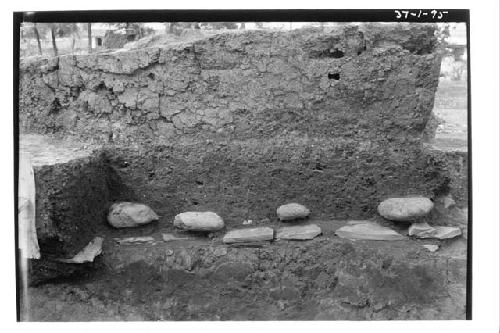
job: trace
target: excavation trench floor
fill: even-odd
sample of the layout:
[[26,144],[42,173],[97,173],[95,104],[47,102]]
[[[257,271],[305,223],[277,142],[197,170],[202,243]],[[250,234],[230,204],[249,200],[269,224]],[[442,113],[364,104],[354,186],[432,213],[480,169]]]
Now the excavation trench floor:
[[[103,253],[96,258],[92,269],[86,273],[28,288],[26,296],[21,299],[21,321],[203,320],[373,320],[404,319],[465,319],[466,241],[462,238],[447,241],[408,239],[401,241],[353,241],[335,237],[335,231],[346,224],[346,220],[312,218],[297,224],[315,223],[322,228],[322,235],[310,241],[278,241],[241,245],[224,245],[221,240],[226,230],[210,234],[191,234],[173,229],[172,218],[160,215],[159,221],[134,229],[116,229],[104,223],[98,225],[96,235],[104,238]],[[89,155],[92,150],[102,147],[88,143],[66,140],[62,141],[37,135],[22,135],[20,149],[31,153],[34,166],[62,163]],[[228,229],[267,226],[275,228],[290,225],[278,221],[256,220],[250,225],[230,225]],[[396,224],[376,218],[379,223],[407,236],[408,224]],[[152,237],[152,241],[127,244],[117,242],[129,237]],[[440,245],[439,251],[432,253],[421,245]],[[163,241],[164,234],[186,239]]]
[[[82,276],[29,288],[27,300],[23,304],[23,320],[36,321],[195,320],[342,320],[393,319],[463,319],[465,295],[466,244],[464,239],[445,241],[408,239],[403,241],[354,241],[338,238],[333,232],[347,221],[331,221],[312,220],[304,223],[317,223],[324,233],[311,241],[277,241],[234,246],[222,244],[221,235],[190,235],[157,225],[126,231],[107,229],[102,255],[96,261],[94,270]],[[128,244],[118,244],[117,238],[148,236],[155,238],[155,242]],[[190,237],[190,240],[161,241],[164,232],[180,237]],[[421,245],[440,244],[439,252],[431,253]],[[274,229],[285,223],[274,222]],[[403,226],[398,230],[404,234]]]

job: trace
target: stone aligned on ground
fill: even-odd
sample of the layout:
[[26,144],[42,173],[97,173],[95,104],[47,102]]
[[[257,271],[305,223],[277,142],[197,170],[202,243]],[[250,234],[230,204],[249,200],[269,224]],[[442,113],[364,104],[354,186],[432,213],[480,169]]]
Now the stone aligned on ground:
[[186,231],[203,232],[218,231],[224,227],[224,221],[220,216],[213,212],[185,212],[179,214],[175,216],[173,223],[175,227]]
[[284,222],[291,221],[308,217],[310,214],[310,210],[306,207],[303,205],[296,203],[291,203],[284,205],[280,206],[277,210],[277,214],[279,219]]
[[132,237],[117,239],[115,239],[118,244],[123,245],[141,244],[148,243],[152,243],[156,240],[152,237],[148,236],[145,236],[141,237]]
[[414,236],[418,238],[427,238],[446,239],[453,238],[462,235],[461,229],[457,227],[437,226],[431,226],[427,223],[413,223],[410,227],[408,232],[410,236]]
[[277,239],[290,240],[308,240],[312,239],[316,237],[322,233],[321,228],[315,224],[308,224],[310,225],[283,227],[278,229],[276,237]]
[[416,219],[428,215],[434,206],[433,202],[430,199],[422,197],[409,197],[407,198],[390,198],[385,200],[379,204],[378,209],[379,214],[385,218],[392,221],[412,221]]
[[439,249],[439,245],[431,244],[427,244],[429,245],[421,245],[425,248],[431,252],[435,252]]
[[335,233],[338,237],[354,240],[383,240],[387,241],[404,240],[407,238],[388,227],[384,227],[375,222],[367,220],[352,220],[354,221],[349,221],[346,225],[338,229]]
[[110,208],[108,216],[108,221],[113,227],[118,228],[122,228],[135,227],[143,225],[159,219],[158,215],[149,207],[146,205],[138,203],[126,202],[114,203]]
[[89,244],[72,258],[70,259],[60,259],[61,262],[66,263],[79,264],[89,262],[93,262],[95,258],[102,253],[103,237],[95,237]]
[[269,241],[274,239],[274,230],[269,227],[260,227],[256,228],[251,228],[232,230],[227,233],[223,238],[223,243],[229,244],[236,243],[247,243],[265,241]]
[[185,240],[189,240],[193,238],[188,237],[178,237],[172,234],[167,233],[163,233],[162,236],[163,241],[167,242],[172,241]]

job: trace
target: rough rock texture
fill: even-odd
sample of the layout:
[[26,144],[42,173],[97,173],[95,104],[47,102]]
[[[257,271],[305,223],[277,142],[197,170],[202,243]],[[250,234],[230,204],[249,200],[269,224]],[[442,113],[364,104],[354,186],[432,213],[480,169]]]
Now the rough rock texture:
[[104,249],[106,269],[92,279],[86,279],[77,284],[48,285],[30,289],[31,297],[29,310],[23,314],[23,320],[61,321],[112,320],[367,320],[465,319],[465,258],[449,257],[430,252],[412,240],[400,242],[351,241],[324,237],[305,242],[279,242],[259,248],[234,248],[218,244],[203,244],[159,245],[148,247],[146,251],[137,246],[121,246],[110,244]]
[[291,221],[308,217],[310,214],[310,210],[306,207],[300,204],[295,203],[292,203],[284,205],[278,207],[277,212],[278,218],[282,221]]
[[335,232],[338,237],[354,240],[370,240],[391,241],[404,240],[407,238],[395,231],[387,227],[382,226],[377,223],[372,221],[367,221],[361,220],[359,221],[350,221],[344,226],[340,228]]
[[277,231],[276,238],[286,240],[309,240],[314,238],[321,234],[321,228],[315,224],[309,224],[307,225],[285,227],[279,228]]
[[434,203],[429,198],[417,197],[410,197],[406,198],[390,198],[383,201],[377,206],[378,213],[385,218],[392,221],[412,221],[425,216],[428,215],[434,206]]
[[109,210],[108,217],[107,216],[108,221],[113,227],[118,228],[135,227],[143,225],[159,219],[158,215],[149,207],[146,205],[138,203],[126,202],[112,204]]
[[273,240],[274,236],[274,230],[269,227],[260,227],[256,228],[249,228],[233,230],[229,231],[223,238],[223,242],[227,244],[238,243],[253,242],[268,241]]
[[377,25],[353,26],[322,33],[318,30],[301,30],[290,32],[251,31],[238,34],[222,34],[188,44],[177,45],[167,48],[148,48],[135,51],[85,55],[66,55],[56,58],[23,60],[20,67],[20,117],[22,130],[33,132],[71,134],[86,138],[124,143],[167,143],[182,137],[229,137],[233,139],[265,138],[292,131],[317,137],[348,137],[360,141],[370,140],[385,141],[389,138],[398,141],[420,138],[431,112],[439,74],[440,58],[434,51],[436,40],[434,36],[435,26],[427,24],[396,24],[387,26]]
[[426,223],[415,223],[410,226],[409,231],[409,236],[414,236],[420,238],[425,238],[446,239],[453,238],[461,235],[461,230],[457,227],[431,226]]
[[192,231],[216,231],[222,229],[224,226],[224,221],[220,216],[213,212],[185,212],[179,214],[175,216],[173,223],[175,227],[183,230]]
[[414,236],[420,233],[425,232],[432,231],[434,228],[429,225],[428,223],[422,222],[420,223],[412,223],[410,227],[409,226],[408,235],[410,236]]

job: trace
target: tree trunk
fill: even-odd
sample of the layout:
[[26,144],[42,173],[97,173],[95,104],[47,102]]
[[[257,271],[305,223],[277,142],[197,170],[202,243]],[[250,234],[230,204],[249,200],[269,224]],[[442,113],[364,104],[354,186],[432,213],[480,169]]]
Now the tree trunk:
[[36,24],[35,22],[34,25],[34,31],[37,41],[39,54],[42,55],[42,50],[39,34]]
[[88,23],[87,27],[88,37],[88,53],[91,54],[92,52],[92,36],[91,23]]
[[174,33],[174,27],[176,23],[175,22],[171,22],[169,28],[169,33],[172,34]]
[[55,27],[52,26],[51,28],[51,32],[52,46],[54,51],[54,55],[57,56],[58,56],[58,52],[56,43],[55,34]]
[[245,28],[245,22],[241,22],[240,29],[240,30],[244,30]]

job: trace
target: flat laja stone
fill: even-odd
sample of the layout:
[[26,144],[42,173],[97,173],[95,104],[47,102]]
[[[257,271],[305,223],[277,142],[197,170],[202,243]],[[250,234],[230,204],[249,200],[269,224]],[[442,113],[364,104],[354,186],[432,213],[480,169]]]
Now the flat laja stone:
[[449,239],[462,235],[461,229],[457,227],[435,226],[436,227],[431,226],[426,223],[415,223],[410,226],[409,231],[409,235],[419,238]]
[[409,236],[416,236],[420,234],[432,232],[434,232],[435,228],[426,223],[422,222],[424,223],[413,223],[409,228],[408,232]]
[[128,245],[142,243],[151,243],[155,241],[156,240],[152,237],[148,236],[144,236],[142,237],[131,237],[119,239],[115,239],[118,244],[123,245]]
[[194,238],[186,237],[176,237],[175,235],[166,233],[161,235],[163,236],[162,237],[163,241],[167,242],[169,241],[186,240],[190,240]]
[[221,230],[224,226],[224,221],[220,216],[213,212],[185,212],[179,214],[175,216],[173,224],[177,228],[188,231],[194,231],[207,232]]
[[95,237],[89,244],[72,258],[70,259],[60,259],[59,261],[66,263],[74,263],[78,264],[88,262],[93,262],[95,258],[102,253],[103,237]]
[[304,218],[309,216],[310,214],[310,210],[306,207],[303,205],[296,203],[291,203],[284,205],[280,206],[277,210],[277,214],[280,220],[283,221],[290,221],[292,220]]
[[108,215],[108,221],[113,227],[118,228],[136,227],[142,225],[147,224],[151,222],[159,219],[158,215],[149,207],[146,205],[138,203],[126,202],[119,202],[121,203],[116,203],[111,206]]
[[435,204],[430,199],[422,197],[409,197],[407,198],[389,198],[380,203],[378,207],[378,213],[385,218],[392,221],[411,221],[417,218],[425,216],[431,211]]
[[310,225],[297,226],[283,227],[278,229],[276,239],[292,240],[309,240],[314,238],[321,234],[321,228],[315,224],[308,224]]
[[223,238],[223,243],[229,244],[234,243],[258,242],[261,241],[271,241],[274,237],[274,230],[269,227],[260,227],[256,228],[250,228],[233,230],[228,232]]
[[344,226],[338,229],[335,233],[338,237],[354,240],[385,240],[387,241],[404,240],[407,238],[388,227],[384,227],[374,222],[366,220],[360,220],[358,221],[350,221]]

